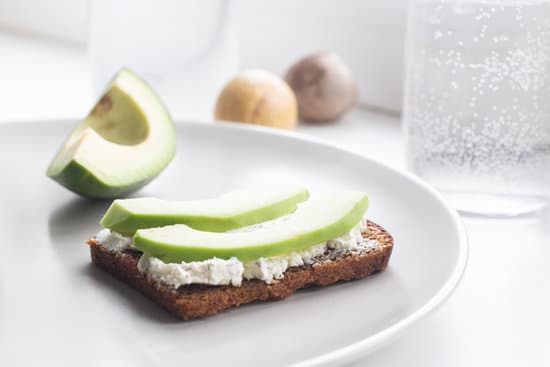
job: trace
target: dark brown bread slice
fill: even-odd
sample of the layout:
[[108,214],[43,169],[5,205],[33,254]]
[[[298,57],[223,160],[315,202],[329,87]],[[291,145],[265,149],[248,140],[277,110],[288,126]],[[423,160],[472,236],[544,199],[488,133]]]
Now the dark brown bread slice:
[[138,270],[137,263],[141,255],[140,251],[130,250],[119,252],[108,250],[92,239],[87,242],[90,246],[92,262],[119,279],[135,288],[181,319],[186,320],[212,315],[228,308],[256,301],[280,299],[290,296],[298,289],[311,286],[323,286],[346,280],[359,279],[384,270],[387,266],[393,247],[393,237],[384,229],[371,221],[367,221],[367,230],[362,237],[378,241],[379,246],[329,257],[313,264],[289,268],[284,274],[284,278],[272,284],[267,284],[260,280],[245,280],[240,287],[230,286],[213,286],[196,284],[181,286],[177,289],[171,286],[159,283]]

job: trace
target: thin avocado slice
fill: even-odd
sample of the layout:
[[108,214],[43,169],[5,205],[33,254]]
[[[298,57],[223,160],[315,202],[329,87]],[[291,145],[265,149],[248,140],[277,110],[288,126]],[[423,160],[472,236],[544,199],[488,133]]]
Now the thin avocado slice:
[[336,237],[343,235],[359,223],[368,207],[368,198],[366,194],[361,192],[339,192],[312,199],[304,203],[286,220],[275,223],[271,226],[248,232],[239,232],[219,233],[199,231],[188,226],[179,224],[159,228],[141,229],[137,231],[133,238],[134,246],[146,254],[160,259],[165,262],[200,261],[215,257],[225,259],[235,256],[242,261],[247,261],[263,257],[274,256],[301,250]]
[[132,235],[139,229],[158,227],[174,224],[185,224],[195,229],[216,232],[221,232],[273,219],[294,211],[298,203],[308,199],[309,195],[307,188],[299,186],[267,187],[251,190],[240,190],[230,192],[213,199],[189,201],[168,201],[152,198],[120,199],[113,202],[100,222],[103,227],[127,235]]
[[174,157],[176,145],[176,132],[172,119],[163,103],[147,83],[127,69],[122,69],[115,76],[98,102],[88,115],[70,134],[47,169],[47,175],[69,189],[83,196],[94,198],[115,198],[124,196],[142,187],[159,174]]

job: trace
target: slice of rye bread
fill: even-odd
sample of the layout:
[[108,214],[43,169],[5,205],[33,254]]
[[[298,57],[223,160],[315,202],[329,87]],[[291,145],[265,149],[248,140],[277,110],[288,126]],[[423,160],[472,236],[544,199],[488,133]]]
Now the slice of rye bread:
[[93,263],[141,292],[181,319],[186,320],[212,315],[228,308],[257,301],[282,299],[291,295],[300,288],[329,285],[337,282],[363,278],[384,270],[387,266],[393,247],[393,238],[386,230],[371,221],[367,221],[367,229],[363,234],[364,238],[377,241],[379,245],[353,251],[328,254],[311,265],[291,267],[285,272],[283,278],[271,284],[267,284],[260,280],[243,280],[242,285],[238,287],[229,285],[218,286],[195,284],[181,286],[176,289],[172,286],[160,283],[138,270],[137,263],[142,254],[136,250],[112,251],[102,246],[93,239],[87,241],[91,249],[91,257]]

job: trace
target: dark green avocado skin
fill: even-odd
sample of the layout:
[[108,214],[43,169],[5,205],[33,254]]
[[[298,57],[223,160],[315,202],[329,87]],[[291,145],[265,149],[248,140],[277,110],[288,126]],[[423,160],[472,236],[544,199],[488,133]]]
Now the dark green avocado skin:
[[50,175],[51,178],[72,191],[82,196],[92,199],[114,199],[124,197],[136,191],[144,186],[154,179],[157,175],[152,176],[128,185],[120,186],[107,185],[95,177],[90,171],[80,164],[73,160],[57,175]]

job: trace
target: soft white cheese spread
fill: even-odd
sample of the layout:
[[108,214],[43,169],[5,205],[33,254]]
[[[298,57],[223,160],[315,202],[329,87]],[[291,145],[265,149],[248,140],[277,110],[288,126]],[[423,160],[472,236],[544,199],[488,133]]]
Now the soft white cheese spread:
[[[312,264],[319,258],[328,253],[337,254],[343,252],[370,248],[378,246],[377,241],[364,239],[361,234],[366,230],[366,223],[364,219],[359,224],[344,235],[319,244],[314,245],[304,250],[284,255],[256,259],[244,263],[234,257],[227,259],[214,258],[202,261],[174,263],[165,263],[158,258],[142,255],[138,263],[138,270],[145,272],[155,280],[178,288],[182,285],[191,284],[227,285],[240,286],[243,279],[259,279],[269,284],[283,278],[285,271],[290,267]],[[97,242],[108,249],[115,251],[120,251],[133,248],[132,239],[107,229],[103,229],[95,237]],[[282,217],[275,220],[237,229],[231,232],[241,232],[257,230],[278,221],[284,221],[286,217]]]
[[111,250],[120,251],[133,247],[132,238],[124,236],[116,232],[112,231],[108,229],[102,229],[95,237],[96,241],[102,245],[102,246],[107,248]]
[[202,261],[175,263],[165,263],[158,258],[142,255],[138,263],[138,269],[143,272],[146,272],[156,280],[166,284],[172,285],[176,288],[182,285],[194,283],[216,285],[229,285],[240,286],[242,281],[243,269],[243,263],[234,257],[227,260],[214,258]]

